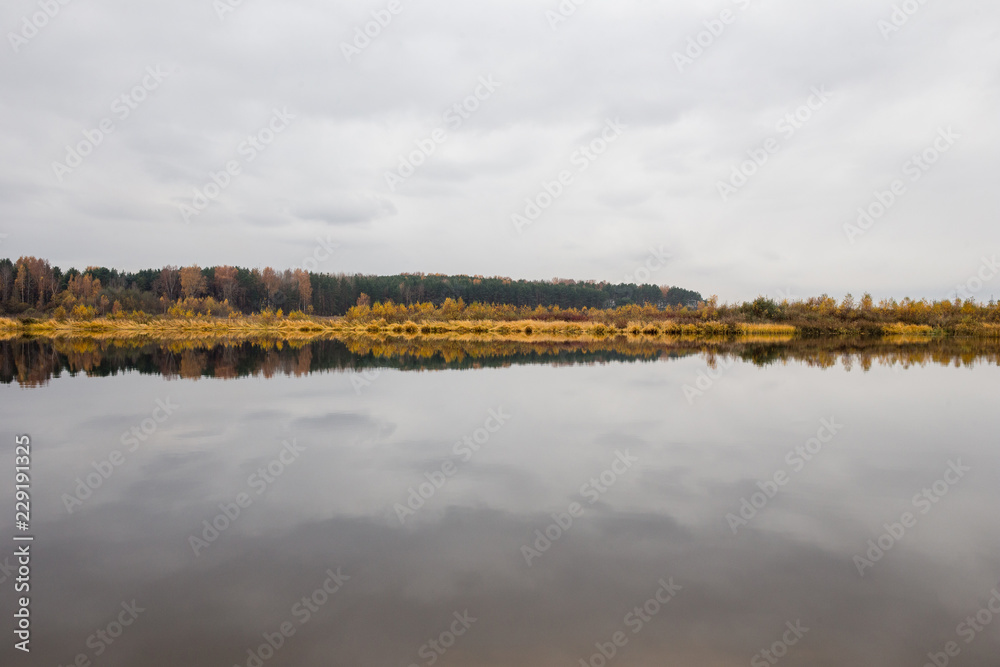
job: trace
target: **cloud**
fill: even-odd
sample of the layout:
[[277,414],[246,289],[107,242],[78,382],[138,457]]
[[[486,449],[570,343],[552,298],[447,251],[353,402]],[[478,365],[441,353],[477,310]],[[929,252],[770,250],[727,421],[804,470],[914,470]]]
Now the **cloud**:
[[332,225],[338,225],[364,223],[383,217],[396,214],[397,210],[393,202],[386,197],[370,194],[346,193],[340,196],[328,197],[315,201],[298,204],[294,210],[294,214],[301,219],[319,221]]
[[[319,229],[336,228],[345,251],[332,271],[394,272],[404,270],[617,280],[623,263],[667,241],[692,251],[678,257],[661,280],[737,300],[788,288],[799,294],[873,291],[876,296],[946,296],[952,283],[978,266],[981,249],[997,246],[995,170],[1000,53],[996,26],[1000,7],[982,0],[925,5],[886,39],[877,24],[891,16],[892,6],[853,0],[819,7],[791,1],[694,3],[668,8],[646,2],[585,3],[552,30],[546,11],[558,11],[558,2],[402,3],[400,12],[349,62],[342,50],[383,6],[339,6],[308,0],[287,7],[246,1],[220,16],[210,3],[185,0],[162,7],[141,7],[121,0],[68,3],[24,44],[1,52],[0,83],[11,103],[0,107],[0,233],[7,233],[4,254],[45,256],[59,266],[100,264],[130,269],[188,263],[295,266]],[[941,125],[953,125],[965,136],[869,234],[852,246],[842,228],[914,151],[922,149]],[[617,116],[630,128],[525,234],[517,234],[510,219],[606,120]],[[716,186],[807,97],[812,86],[825,86],[833,96],[730,201],[721,201]],[[231,160],[240,160],[241,173],[189,224],[177,210]],[[393,192],[384,178],[418,142],[445,126],[449,137]],[[249,162],[239,146],[265,128],[272,110],[286,106],[297,118]],[[116,121],[110,133],[60,182],[53,169],[107,117]],[[455,128],[446,127],[445,114],[473,93],[481,76],[503,83]],[[111,106],[141,83],[149,66],[171,73],[122,119]],[[38,5],[22,0],[0,9],[0,22],[18,35]],[[699,56],[679,73],[673,54],[687,49],[690,39],[703,41]],[[717,36],[709,30],[725,8],[736,18]]]

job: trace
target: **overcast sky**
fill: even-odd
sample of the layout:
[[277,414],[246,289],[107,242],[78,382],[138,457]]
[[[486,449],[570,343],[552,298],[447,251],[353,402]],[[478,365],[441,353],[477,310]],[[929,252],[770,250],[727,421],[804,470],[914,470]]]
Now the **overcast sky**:
[[[721,0],[668,3],[648,0],[502,0],[229,1],[7,0],[0,11],[5,42],[0,53],[0,256],[41,255],[60,267],[102,265],[132,270],[167,265],[315,266],[326,272],[429,272],[650,282],[686,287],[727,300],[820,294],[948,297],[1000,250],[1000,127],[1000,5],[994,0],[910,0],[895,13],[890,0]],[[983,300],[1000,291],[998,275],[974,291]],[[883,216],[858,222],[860,207],[879,213]]]

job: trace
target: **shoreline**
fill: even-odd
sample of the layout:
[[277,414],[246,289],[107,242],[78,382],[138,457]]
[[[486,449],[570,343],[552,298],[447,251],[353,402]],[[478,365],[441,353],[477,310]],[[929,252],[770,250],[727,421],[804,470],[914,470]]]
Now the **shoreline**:
[[143,338],[164,340],[201,338],[305,340],[331,338],[339,339],[391,337],[417,339],[513,341],[517,342],[600,341],[618,337],[642,339],[756,339],[782,341],[798,338],[811,339],[857,337],[887,341],[956,338],[986,339],[1000,338],[1000,325],[980,323],[976,329],[958,334],[924,325],[890,324],[875,327],[829,327],[819,330],[789,324],[761,323],[725,323],[714,321],[687,323],[672,321],[633,321],[622,327],[593,321],[531,320],[502,321],[488,320],[458,320],[390,323],[383,321],[350,321],[345,319],[297,316],[253,315],[227,318],[111,317],[86,320],[25,319],[0,318],[0,337],[85,338]]

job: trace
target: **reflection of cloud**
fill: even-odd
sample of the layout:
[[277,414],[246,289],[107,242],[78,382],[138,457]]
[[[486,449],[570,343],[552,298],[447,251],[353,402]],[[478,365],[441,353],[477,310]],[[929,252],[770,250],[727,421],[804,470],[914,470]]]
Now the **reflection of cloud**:
[[355,413],[344,413],[332,412],[327,414],[307,417],[299,417],[292,422],[292,429],[322,430],[327,429],[349,430],[353,432],[370,431],[379,425],[369,417]]
[[[737,363],[720,391],[694,411],[675,396],[704,358],[689,357],[662,363],[562,367],[524,366],[457,373],[383,373],[376,391],[357,396],[343,376],[170,382],[136,373],[112,378],[64,377],[32,392],[5,387],[0,419],[36,425],[39,504],[35,623],[47,633],[33,657],[40,664],[66,664],[125,599],[148,609],[100,660],[108,666],[245,664],[246,650],[288,617],[291,605],[322,583],[326,569],[340,566],[352,579],[282,650],[273,665],[409,665],[427,639],[440,633],[455,611],[467,610],[479,619],[442,665],[573,665],[621,628],[625,615],[655,592],[659,578],[672,578],[684,588],[619,657],[621,665],[739,665],[778,639],[786,622],[799,620],[811,630],[782,665],[909,667],[953,637],[955,625],[979,607],[997,572],[996,453],[991,438],[993,369],[915,368],[900,376],[883,369],[866,375],[794,365],[763,368]],[[90,462],[108,456],[108,434],[122,433],[164,388],[184,410],[170,426],[186,434],[226,423],[230,431],[187,452],[156,441],[136,453],[79,512],[67,517],[58,496]],[[516,419],[433,500],[434,505],[403,527],[386,522],[383,514],[430,464],[446,458],[455,439],[499,401]],[[815,432],[814,414],[832,406],[849,429],[777,496],[746,530],[734,537],[723,518],[749,489],[784,464],[784,453]],[[961,456],[976,469],[866,577],[859,578],[851,557],[909,504],[911,495],[940,476],[946,458]],[[529,569],[519,547],[579,494],[579,486],[626,446],[642,459],[635,475],[624,477]],[[194,558],[186,538],[245,486],[247,475],[294,436],[307,450],[200,558]],[[967,667],[994,667],[1000,638],[985,632],[961,657]],[[356,442],[387,424],[394,428],[391,439]],[[117,417],[93,418],[109,405],[121,412]]]
[[[467,609],[480,620],[458,647],[465,664],[571,664],[620,627],[626,613],[649,598],[661,577],[674,577],[685,589],[639,636],[631,637],[626,658],[634,664],[738,664],[778,637],[785,621],[800,619],[813,631],[794,653],[794,664],[840,667],[881,656],[879,665],[920,664],[920,646],[900,652],[899,635],[885,632],[888,625],[913,637],[934,637],[950,627],[952,619],[942,612],[933,590],[922,584],[928,569],[911,568],[874,582],[862,582],[838,554],[773,533],[755,534],[739,545],[713,527],[683,528],[664,515],[609,515],[571,530],[535,568],[524,568],[517,545],[544,516],[518,516],[490,509],[455,509],[420,530],[393,530],[372,519],[336,517],[328,520],[225,535],[208,558],[196,561],[178,552],[181,523],[172,515],[144,507],[145,524],[136,524],[137,513],[119,505],[50,531],[41,597],[59,603],[41,606],[38,622],[59,632],[40,651],[53,660],[82,649],[83,628],[96,627],[121,599],[135,597],[150,613],[108,657],[120,664],[231,664],[264,632],[286,618],[292,603],[321,584],[326,568],[341,566],[352,577],[349,585],[282,652],[283,661],[304,666],[328,664],[331,654],[351,665],[408,664],[419,645],[442,630],[452,612]],[[109,550],[107,541],[124,528],[132,536]],[[176,494],[179,488],[154,489]]]

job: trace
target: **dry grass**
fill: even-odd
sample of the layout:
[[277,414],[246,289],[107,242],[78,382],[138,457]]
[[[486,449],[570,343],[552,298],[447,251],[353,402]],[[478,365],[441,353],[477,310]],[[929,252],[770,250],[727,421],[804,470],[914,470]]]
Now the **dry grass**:
[[622,329],[601,323],[527,320],[509,321],[493,321],[485,320],[390,324],[383,322],[354,323],[339,321],[331,326],[332,331],[354,336],[384,336],[477,337],[511,340],[598,340],[612,336],[646,337],[651,338],[687,336],[698,337],[753,336],[793,336],[796,332],[794,327],[787,325],[763,324],[743,324],[729,325],[718,323],[679,324],[672,322],[630,322]]
[[384,321],[358,322],[328,318],[281,318],[260,316],[229,318],[149,318],[139,319],[117,318],[99,318],[91,320],[46,320],[23,323],[10,319],[0,319],[0,336],[12,337],[24,333],[52,338],[84,337],[105,340],[141,339],[179,341],[210,339],[223,341],[279,339],[305,341],[324,338],[391,337],[465,340],[506,341],[544,344],[571,341],[599,341],[616,337],[624,337],[666,341],[681,337],[698,338],[750,337],[771,340],[788,339],[796,333],[794,327],[770,324],[752,325],[745,324],[729,325],[718,323],[679,324],[674,322],[631,322],[622,329],[602,323],[529,320],[507,321],[467,321],[388,323]]
[[925,325],[915,325],[898,322],[884,327],[884,334],[887,336],[906,336],[910,337],[915,336],[931,336],[934,332],[933,326]]
[[202,318],[182,319],[152,318],[145,320],[99,318],[91,320],[48,320],[21,325],[23,330],[34,335],[44,335],[54,337],[111,334],[127,337],[140,337],[163,338],[211,335],[220,336],[248,336],[261,335],[287,337],[299,334],[317,334],[329,329],[317,321],[300,319],[247,317],[243,318]]
[[[89,337],[103,339],[197,340],[202,339],[237,340],[289,340],[304,341],[330,338],[387,337],[530,342],[600,341],[608,338],[621,337],[661,340],[678,338],[707,339],[740,337],[761,340],[788,340],[801,332],[793,325],[768,323],[726,323],[715,321],[685,323],[667,320],[658,322],[630,321],[622,328],[598,322],[578,322],[530,320],[505,321],[483,320],[464,320],[390,323],[383,320],[360,322],[342,318],[296,317],[276,317],[271,314],[224,318],[199,317],[189,318],[146,317],[142,318],[99,318],[91,320],[38,320],[23,322],[10,318],[0,318],[0,340],[24,334],[54,338]],[[884,328],[885,336],[895,341],[917,339],[939,335],[940,331],[929,326],[895,323]],[[959,334],[967,337],[1000,338],[1000,325],[977,323],[975,327]]]
[[459,321],[393,324],[382,322],[352,323],[340,321],[331,327],[334,331],[354,334],[429,336],[439,335],[526,336],[549,336],[565,338],[600,338],[619,335],[656,337],[663,336],[722,336],[747,335],[790,336],[796,334],[796,328],[790,325],[770,324],[725,324],[717,322],[696,323],[656,322],[631,321],[622,329],[602,323],[527,320],[509,321],[485,321]]

